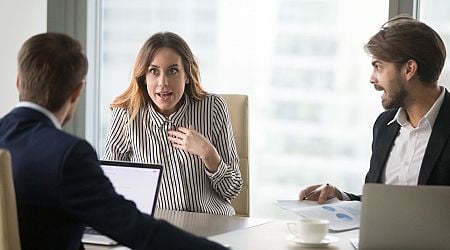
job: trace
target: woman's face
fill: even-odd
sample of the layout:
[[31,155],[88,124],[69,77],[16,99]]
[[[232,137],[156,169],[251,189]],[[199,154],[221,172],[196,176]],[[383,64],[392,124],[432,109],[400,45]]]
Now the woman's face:
[[147,91],[151,99],[156,110],[167,117],[175,112],[181,105],[181,101],[188,79],[184,71],[181,56],[172,49],[165,47],[158,50],[148,68],[146,75],[146,81]]

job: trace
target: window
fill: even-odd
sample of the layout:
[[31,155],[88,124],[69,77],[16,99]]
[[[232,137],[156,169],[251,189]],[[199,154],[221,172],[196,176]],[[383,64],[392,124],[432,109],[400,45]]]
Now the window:
[[369,163],[373,121],[382,110],[378,95],[368,81],[371,70],[370,58],[363,50],[363,46],[388,18],[388,1],[288,0],[257,1],[253,0],[137,0],[131,1],[110,0],[101,2],[100,13],[99,90],[101,94],[98,100],[100,119],[97,131],[99,156],[103,154],[110,117],[109,105],[128,85],[134,60],[141,45],[153,34],[160,31],[172,31],[181,35],[188,43],[199,60],[203,84],[208,91],[216,93],[241,93],[249,95],[250,107],[250,131],[251,215],[258,217],[282,217],[283,212],[272,204],[278,199],[295,199],[299,190],[304,186],[327,181],[336,184],[344,190],[360,192]]
[[447,56],[443,71],[440,76],[439,83],[447,88],[450,88],[450,60],[448,55],[450,50],[450,2],[443,0],[437,0],[432,2],[428,1],[420,1],[420,20],[424,22],[434,29],[441,37],[445,44],[447,51]]

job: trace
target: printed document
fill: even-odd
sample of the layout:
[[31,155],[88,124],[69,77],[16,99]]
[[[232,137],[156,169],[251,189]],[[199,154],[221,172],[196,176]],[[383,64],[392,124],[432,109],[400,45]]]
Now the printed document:
[[306,200],[301,202],[297,200],[278,200],[276,205],[282,208],[292,212],[300,216],[305,217],[325,219],[330,221],[329,229],[336,232],[349,230],[359,228],[360,222],[361,206],[361,202],[357,201],[341,201],[336,198],[328,200],[326,204],[319,204],[314,201],[310,201]]

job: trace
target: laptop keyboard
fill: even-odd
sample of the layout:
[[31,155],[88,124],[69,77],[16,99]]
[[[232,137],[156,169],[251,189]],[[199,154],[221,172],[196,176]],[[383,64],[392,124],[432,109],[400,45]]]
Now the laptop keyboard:
[[102,234],[94,229],[90,227],[85,227],[85,229],[82,240],[83,243],[93,244],[106,245],[117,245],[118,243],[110,238]]
[[96,235],[101,235],[101,233],[90,227],[86,227],[84,232],[85,234]]

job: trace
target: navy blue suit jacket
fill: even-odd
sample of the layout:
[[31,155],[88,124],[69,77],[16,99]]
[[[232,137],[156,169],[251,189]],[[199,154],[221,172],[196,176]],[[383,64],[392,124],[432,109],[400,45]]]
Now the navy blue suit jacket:
[[[450,94],[446,90],[442,105],[440,109],[434,125],[432,131],[424,156],[419,174],[418,185],[450,185]],[[378,117],[374,125],[373,131],[372,154],[370,164],[370,168],[365,179],[365,183],[382,183],[382,175],[389,155],[395,140],[400,130],[400,125],[396,122],[387,125],[394,117],[399,109],[393,109],[384,112]],[[347,193],[351,199],[360,200],[360,196]]]
[[16,193],[19,227],[22,249],[82,249],[81,239],[85,225],[88,225],[133,249],[225,249],[218,245],[180,230],[163,221],[157,220],[148,215],[139,212],[134,203],[126,200],[115,192],[111,183],[99,166],[97,155],[89,143],[56,128],[50,120],[43,114],[30,108],[20,107],[13,110],[0,120],[0,147],[10,150],[12,157],[14,182]]

